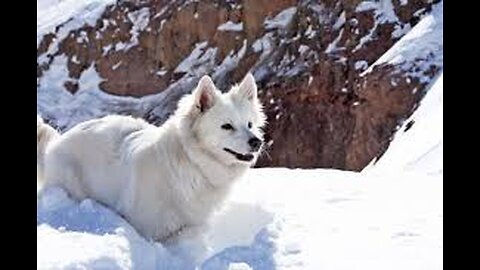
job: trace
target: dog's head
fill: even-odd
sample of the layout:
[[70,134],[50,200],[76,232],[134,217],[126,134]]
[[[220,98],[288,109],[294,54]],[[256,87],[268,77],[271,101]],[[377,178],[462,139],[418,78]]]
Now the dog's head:
[[191,132],[193,137],[204,151],[207,151],[218,160],[228,165],[235,164],[241,164],[250,165],[254,164],[263,146],[263,132],[261,129],[265,123],[265,116],[257,96],[257,88],[254,77],[249,73],[240,84],[232,87],[230,91],[226,93],[222,93],[218,90],[209,76],[202,77],[190,98],[188,104],[181,104],[178,106],[189,106],[188,112],[188,116],[191,120],[190,125]]

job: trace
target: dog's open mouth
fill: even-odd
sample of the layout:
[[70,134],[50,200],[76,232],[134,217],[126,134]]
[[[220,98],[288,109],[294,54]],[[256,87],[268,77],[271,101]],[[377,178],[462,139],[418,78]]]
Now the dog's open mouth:
[[254,158],[253,154],[247,153],[249,154],[241,154],[227,148],[223,148],[224,150],[225,151],[235,156],[238,160],[245,161],[250,161]]

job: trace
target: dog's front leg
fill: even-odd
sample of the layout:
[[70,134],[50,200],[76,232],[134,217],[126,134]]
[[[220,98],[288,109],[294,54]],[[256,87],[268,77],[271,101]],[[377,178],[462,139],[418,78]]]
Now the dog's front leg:
[[182,228],[178,231],[170,236],[164,241],[164,245],[173,253],[181,256],[190,260],[195,263],[201,262],[210,255],[210,249],[207,243],[206,236],[206,232],[208,228],[205,224],[201,226],[187,226]]

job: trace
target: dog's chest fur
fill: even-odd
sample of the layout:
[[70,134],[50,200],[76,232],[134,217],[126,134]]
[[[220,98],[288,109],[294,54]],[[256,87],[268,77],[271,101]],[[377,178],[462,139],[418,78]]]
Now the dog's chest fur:
[[124,155],[119,159],[129,170],[130,179],[126,179],[123,193],[115,207],[121,212],[146,235],[148,235],[157,240],[165,238],[171,231],[175,231],[183,227],[200,226],[206,222],[213,210],[226,196],[234,179],[239,177],[244,169],[230,168],[216,164],[213,160],[206,161],[205,153],[190,153],[179,138],[174,126],[167,123],[159,133],[157,129],[147,129],[125,136],[121,151]]

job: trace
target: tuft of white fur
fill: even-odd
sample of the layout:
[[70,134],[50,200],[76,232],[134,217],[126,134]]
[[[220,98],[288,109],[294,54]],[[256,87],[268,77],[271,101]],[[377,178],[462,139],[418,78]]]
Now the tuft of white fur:
[[[254,164],[258,156],[258,152],[253,152],[247,141],[254,137],[263,138],[262,128],[265,123],[265,116],[257,96],[257,88],[253,77],[249,74],[239,85],[235,86],[227,93],[222,94],[215,86],[208,76],[204,76],[192,93],[182,98],[175,113],[160,127],[153,126],[143,120],[125,116],[112,115],[79,124],[54,140],[48,140],[48,151],[41,151],[37,153],[44,162],[46,185],[57,185],[66,189],[73,198],[80,200],[88,197],[96,200],[116,210],[123,216],[145,237],[168,244],[176,243],[180,240],[198,237],[205,228],[212,212],[223,201],[232,185],[239,178]],[[225,147],[241,154],[254,154],[252,161],[243,161],[225,150]],[[221,127],[226,123],[232,124],[236,130],[226,130]],[[40,127],[45,127],[42,121]],[[41,144],[36,144],[39,150]]]
[[44,123],[43,119],[37,114],[37,186],[41,185],[43,181],[44,163],[44,158],[47,147],[49,143],[59,137],[61,135],[57,131],[50,126]]

